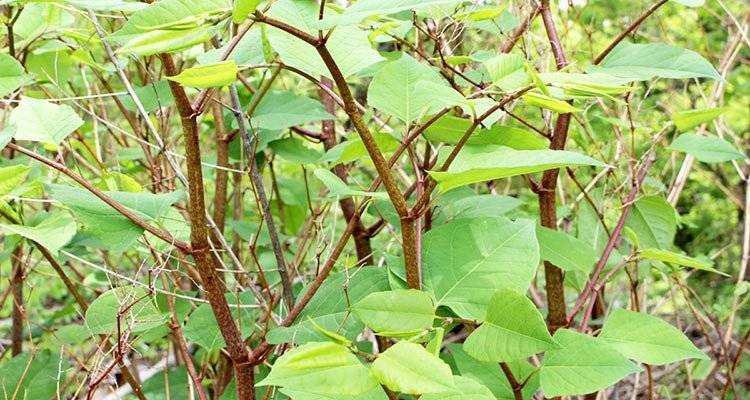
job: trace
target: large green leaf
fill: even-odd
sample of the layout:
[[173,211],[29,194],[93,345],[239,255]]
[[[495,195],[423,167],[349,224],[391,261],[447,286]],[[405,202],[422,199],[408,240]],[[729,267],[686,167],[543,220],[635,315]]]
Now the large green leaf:
[[289,351],[276,360],[270,373],[256,386],[279,386],[289,389],[329,395],[358,395],[370,391],[379,385],[366,367],[345,346],[329,342],[312,342]]
[[29,81],[29,77],[26,75],[22,65],[14,58],[6,54],[0,54],[0,98],[12,92]]
[[598,338],[617,350],[622,354],[637,361],[654,365],[662,365],[689,358],[710,359],[695,346],[681,331],[659,318],[643,313],[621,309],[615,309],[607,319]]
[[275,343],[291,342],[299,344],[314,341],[323,341],[330,339],[320,332],[320,328],[342,335],[352,340],[363,330],[363,325],[357,318],[350,314],[348,308],[350,304],[355,304],[370,293],[389,290],[386,270],[377,268],[363,268],[357,271],[346,271],[334,274],[328,277],[296,320],[295,324],[289,327],[281,327],[273,329],[269,332],[267,339],[270,343]]
[[11,112],[9,123],[15,127],[14,139],[19,140],[25,140],[58,144],[70,134],[80,127],[84,122],[69,105],[59,105],[43,100],[28,98],[23,98],[18,107]]
[[153,302],[144,288],[133,286],[120,286],[105,292],[92,302],[86,312],[85,318],[86,324],[92,333],[99,334],[114,334],[118,332],[118,318],[119,322],[120,332],[129,332],[138,333],[162,325],[165,319]]
[[545,396],[550,397],[588,394],[608,387],[629,375],[639,371],[638,367],[619,353],[613,348],[590,336],[567,329],[560,329],[555,333],[554,338],[561,347],[546,352],[540,371],[540,384]]
[[[340,163],[344,164],[350,162],[361,159],[368,156],[365,146],[360,138],[350,138],[326,152],[324,156],[320,158],[320,162],[331,162],[335,164]],[[393,152],[399,146],[399,141],[389,134],[374,131],[373,136],[377,145],[381,152],[385,154]]]
[[382,335],[391,335],[401,333],[414,333],[432,327],[435,309],[431,298],[427,293],[417,290],[395,290],[391,291],[377,292],[370,294],[352,306],[355,314],[362,320],[364,324]]
[[677,220],[676,213],[673,207],[661,196],[646,196],[636,201],[630,214],[626,222],[626,226],[632,229],[638,237],[639,243],[642,248],[651,248],[666,249],[670,247],[673,241],[676,232]]
[[604,166],[605,164],[588,156],[574,152],[559,150],[516,150],[502,146],[474,146],[463,148],[446,172],[429,171],[430,175],[437,181],[439,190],[444,192],[457,187],[474,183],[543,171],[568,166],[579,166],[583,165]]
[[[185,324],[184,331],[185,338],[191,343],[195,343],[209,350],[215,350],[225,347],[225,343],[212,309],[209,304],[202,304],[191,313],[188,320]],[[251,312],[252,308],[240,306],[252,304],[249,291],[241,294],[239,301],[233,294],[226,294],[227,302],[232,306],[232,313],[239,326],[244,339],[252,333],[256,316]]]
[[0,167],[0,200],[17,188],[26,180],[30,170],[30,166],[18,164],[4,167]]
[[306,97],[297,95],[289,91],[271,91],[265,95],[256,108],[252,116],[251,124],[254,128],[258,128],[270,130],[279,130],[310,122],[333,119],[332,115],[325,111],[322,105],[319,101]]
[[0,224],[0,231],[4,231],[7,234],[16,234],[40,244],[54,254],[71,240],[76,233],[77,229],[75,221],[69,213],[62,211],[48,213],[42,213],[35,218],[39,223],[29,226],[6,224]]
[[[484,385],[491,390],[493,394],[497,399],[508,400],[515,400],[513,390],[506,376],[495,362],[482,362],[468,355],[463,349],[461,344],[453,343],[447,345],[448,354],[456,368],[457,372],[464,377],[470,378]],[[507,364],[517,380],[527,382],[522,391],[524,399],[529,399],[538,390],[538,375],[534,373],[536,369],[526,360],[516,360]]]
[[206,19],[220,15],[232,9],[232,2],[228,0],[159,0],[132,14],[122,28],[109,37],[124,46],[117,51],[142,55],[148,55],[185,49],[210,39],[214,29],[209,25],[205,23]]
[[486,69],[493,84],[502,90],[508,92],[516,90],[530,83],[530,79],[525,70],[525,61],[523,57],[517,54],[501,54],[484,61],[483,64]]
[[575,237],[560,231],[550,229],[542,226],[537,226],[537,237],[539,241],[541,258],[552,263],[562,269],[567,271],[576,270],[586,273],[590,273],[591,269],[598,259],[594,250],[589,244]]
[[673,122],[678,130],[684,132],[703,124],[711,121],[723,113],[727,109],[723,107],[719,108],[700,109],[677,112],[672,115]]
[[[466,143],[469,146],[480,146],[491,145],[506,146],[518,150],[527,150],[544,149],[548,147],[546,139],[526,130],[504,125],[493,125],[491,128],[478,130],[471,135]],[[462,118],[449,115],[444,115],[427,128],[423,134],[430,142],[441,142],[453,145],[457,144],[462,137],[470,127],[472,123],[469,119]]]
[[392,346],[378,356],[371,366],[372,372],[380,383],[394,391],[407,394],[417,394],[438,393],[455,390],[456,386],[449,366],[443,361],[423,348],[420,344],[402,341]]
[[[111,251],[122,251],[130,248],[141,235],[144,230],[112,208],[103,201],[86,190],[68,186],[52,184],[46,186],[50,197],[60,202],[73,211],[74,216],[81,226],[80,232],[88,236],[88,240],[78,244],[102,247]],[[122,204],[148,222],[157,222],[168,213],[172,204],[178,201],[182,196],[182,192],[176,191],[170,193],[162,194],[119,192],[105,192],[105,194]]]
[[539,263],[539,249],[535,234],[534,223],[530,220],[520,220],[512,221],[506,218],[494,218],[460,219],[433,228],[423,237],[423,272],[425,288],[433,292],[439,305],[448,306],[461,317],[480,320],[484,319],[486,308],[495,292],[502,288],[508,288],[524,294],[529,286]]
[[421,397],[422,400],[495,400],[495,397],[491,391],[484,385],[472,379],[460,376],[454,376],[454,381],[456,385],[456,388],[452,390],[440,393],[426,394]]
[[464,344],[464,350],[473,357],[481,361],[507,362],[522,359],[547,350],[557,346],[548,331],[544,319],[533,303],[524,295],[510,289],[502,289],[491,298],[483,324],[468,337]]
[[284,394],[295,400],[389,400],[386,394],[380,386],[377,386],[366,392],[355,395],[329,394],[325,394],[311,391],[293,390],[285,388],[281,388],[279,391]]
[[381,111],[394,116],[405,122],[409,123],[425,114],[436,111],[444,107],[437,97],[433,91],[420,90],[419,84],[426,81],[439,86],[448,86],[436,71],[430,67],[420,63],[409,55],[404,53],[398,59],[390,61],[380,68],[373,78],[369,86],[367,97],[368,104]]
[[43,350],[38,352],[27,351],[12,358],[4,360],[0,365],[0,392],[3,399],[30,400],[37,400],[54,398],[60,385],[64,385],[67,366],[67,358],[62,358],[49,350]]
[[709,163],[716,163],[742,159],[746,158],[745,154],[736,149],[731,143],[721,138],[713,136],[707,136],[690,133],[685,133],[678,136],[670,145],[669,149],[686,153],[692,155],[699,161]]
[[612,50],[599,65],[590,67],[590,71],[603,72],[617,77],[626,78],[633,81],[648,80],[656,77],[677,79],[694,78],[703,78],[720,79],[720,75],[710,63],[698,54],[693,51],[661,43],[635,44],[624,41]]
[[460,3],[460,0],[361,0],[346,8],[340,17],[333,17],[332,20],[339,25],[354,24],[368,17],[376,15],[385,15],[397,13],[406,10],[416,10],[434,6],[445,6]]
[[177,82],[184,86],[199,88],[220,87],[228,85],[235,81],[238,68],[234,60],[220,62],[195,66],[184,70],[179,74],[175,76],[167,77],[167,79]]
[[[461,218],[469,218],[494,217],[501,216],[514,210],[521,206],[524,202],[517,198],[509,196],[487,194],[481,195],[473,195],[473,192],[471,196],[460,198],[455,200],[451,199],[442,200],[438,203],[438,207],[434,217],[437,221],[443,218],[447,220]],[[454,192],[448,192],[447,195]]]
[[329,189],[329,196],[339,198],[348,198],[354,196],[374,197],[387,200],[389,196],[384,192],[371,192],[355,189],[351,187],[344,182],[336,175],[332,172],[326,169],[319,168],[314,171],[314,175]]
[[[326,42],[326,46],[344,76],[348,77],[384,59],[372,47],[365,31],[353,26],[335,28]],[[268,38],[271,45],[285,64],[295,67],[315,77],[322,75],[330,77],[328,69],[315,48],[309,44],[277,28],[271,27],[268,31]],[[318,19],[319,5],[314,2],[303,0],[279,0],[274,3],[267,15],[291,24],[296,28],[317,37],[320,25]]]

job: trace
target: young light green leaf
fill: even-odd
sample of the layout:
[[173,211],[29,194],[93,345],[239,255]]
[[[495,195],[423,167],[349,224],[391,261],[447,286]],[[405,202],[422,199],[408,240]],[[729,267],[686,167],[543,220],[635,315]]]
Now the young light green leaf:
[[289,351],[275,361],[270,373],[260,382],[255,386],[278,386],[291,390],[295,390],[332,395],[354,396],[368,392],[379,385],[369,371],[345,346],[330,342],[311,342]]
[[456,385],[455,389],[446,392],[426,394],[420,397],[423,400],[494,400],[496,399],[492,392],[487,387],[472,379],[461,376],[453,376]]
[[87,325],[91,332],[97,334],[112,334],[117,333],[118,319],[121,332],[129,332],[138,333],[164,324],[165,318],[154,304],[144,288],[132,286],[120,286],[105,292],[92,302],[86,312],[85,319]]
[[707,136],[690,133],[683,133],[674,140],[669,147],[669,149],[686,153],[694,156],[697,160],[707,163],[717,163],[746,158],[745,154],[736,149],[731,143],[721,138],[713,136]]
[[200,88],[220,87],[228,85],[235,81],[238,70],[238,67],[234,60],[229,60],[205,65],[196,66],[183,70],[180,74],[166,78],[185,86]]
[[592,337],[567,329],[559,329],[553,337],[561,347],[547,351],[540,370],[540,381],[545,397],[580,395],[591,393],[608,387],[627,376],[640,370],[637,366],[619,353],[615,349]]
[[319,101],[306,97],[297,95],[289,91],[271,91],[266,94],[260,102],[252,116],[251,125],[256,128],[260,128],[270,130],[280,130],[314,121],[328,120],[334,117],[327,112]]
[[623,41],[606,56],[599,66],[589,66],[589,72],[601,72],[634,81],[649,80],[656,77],[677,79],[700,78],[720,79],[720,75],[710,63],[698,54],[690,50],[680,48],[661,43],[635,44]]
[[690,358],[695,358],[708,360],[709,358],[692,343],[681,331],[659,318],[643,313],[621,309],[615,309],[607,319],[598,338],[627,357],[646,364],[657,365],[662,365]]
[[425,114],[436,111],[442,107],[443,102],[438,101],[427,91],[418,89],[418,84],[423,81],[431,82],[433,86],[447,86],[437,72],[428,66],[420,63],[409,55],[404,53],[396,60],[390,61],[380,68],[371,81],[368,91],[367,97],[369,105],[381,111],[394,116],[408,123]]
[[209,40],[215,35],[216,31],[215,27],[211,26],[201,26],[191,29],[169,30],[151,30],[130,35],[123,45],[115,52],[125,54],[130,54],[138,56],[147,56],[162,53],[171,53],[187,49]]
[[515,150],[508,147],[491,145],[482,147],[465,147],[458,155],[446,172],[432,171],[428,173],[438,182],[439,191],[444,192],[457,187],[474,183],[543,171],[568,166],[578,166],[587,165],[603,167],[605,164],[590,157],[574,152],[558,150]]
[[[326,42],[326,46],[344,76],[349,77],[378,62],[382,61],[383,57],[373,49],[366,32],[354,26],[341,26],[333,30]],[[283,62],[316,77],[321,75],[331,77],[329,70],[314,47],[279,29],[271,27],[268,31],[268,40]],[[318,16],[320,6],[314,2],[301,0],[277,0],[267,14],[276,19],[290,24],[304,32],[316,36],[321,26]]]
[[503,288],[509,288],[521,293],[525,293],[534,275],[539,262],[539,250],[532,220],[519,220],[513,221],[501,217],[494,218],[460,219],[433,228],[423,237],[423,264],[430,266],[423,271],[425,288],[434,294],[438,305],[448,306],[461,317],[483,321],[486,313],[486,308],[496,291]]
[[726,276],[730,276],[730,275],[715,269],[711,263],[693,258],[677,253],[671,251],[653,248],[643,249],[639,254],[642,258],[659,261],[679,266],[683,266],[715,273]]
[[[386,394],[380,386],[377,386],[367,392],[355,395],[329,394],[320,393],[316,391],[311,391],[293,390],[285,388],[278,389],[280,392],[292,399],[299,400],[389,400]],[[225,394],[230,390],[227,387]],[[222,397],[221,400],[229,400]]]
[[389,291],[372,293],[353,305],[352,309],[357,316],[367,326],[377,332],[387,336],[399,333],[413,333],[432,327],[435,310],[432,300],[427,293],[417,290],[393,290]]
[[14,139],[19,140],[25,140],[57,144],[61,142],[70,134],[83,125],[84,122],[69,105],[58,105],[48,101],[24,97],[17,108],[11,112],[9,122],[15,129]]
[[557,347],[548,330],[541,314],[526,296],[510,289],[502,289],[493,295],[489,303],[484,323],[467,338],[464,344],[464,350],[473,357],[481,361],[494,362],[504,362],[518,360]]
[[54,255],[73,238],[77,229],[75,221],[69,213],[62,211],[48,213],[44,212],[35,218],[39,223],[29,226],[9,224],[0,224],[0,230],[7,234],[16,234],[42,245]]
[[250,13],[254,12],[262,0],[234,0],[234,7],[232,11],[232,21],[236,24],[238,24],[245,20]]
[[720,108],[715,108],[692,110],[677,112],[672,115],[672,120],[678,130],[684,132],[713,120],[727,110],[724,106]]
[[387,200],[388,198],[387,194],[383,192],[371,192],[354,189],[342,181],[337,175],[326,169],[319,168],[314,171],[314,175],[328,188],[330,197],[347,198],[355,196],[373,197]]
[[394,391],[407,394],[418,394],[439,393],[457,389],[450,367],[443,361],[430,353],[418,344],[404,341],[400,341],[382,353],[378,357],[372,364],[371,368],[372,372],[380,383]]
[[523,95],[523,100],[529,105],[551,110],[558,113],[570,113],[579,112],[580,110],[574,107],[566,101],[560,100],[551,96],[544,95],[544,94],[531,91]]
[[0,167],[0,200],[17,188],[25,181],[31,169],[28,165],[19,164],[5,167]]
[[536,234],[539,241],[541,258],[552,263],[565,271],[576,270],[580,271],[584,273],[589,273],[594,265],[597,261],[597,256],[593,248],[585,242],[573,236],[567,234],[561,231],[554,230],[538,225]]
[[636,201],[631,212],[626,221],[626,226],[633,230],[636,234],[642,247],[647,248],[654,248],[665,249],[670,247],[673,241],[676,232],[677,220],[676,213],[673,207],[661,196],[646,196]]
[[511,92],[528,85],[531,81],[525,69],[525,61],[523,57],[517,54],[500,54],[483,62],[483,64],[493,84],[502,90],[507,92]]
[[26,75],[23,67],[16,59],[7,54],[0,54],[0,98],[14,91],[26,83],[30,80],[28,75]]

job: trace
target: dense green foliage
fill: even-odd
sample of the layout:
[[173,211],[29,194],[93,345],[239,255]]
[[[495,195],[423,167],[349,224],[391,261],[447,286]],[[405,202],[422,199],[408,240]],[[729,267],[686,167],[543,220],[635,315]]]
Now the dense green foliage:
[[556,398],[738,399],[750,396],[748,264],[750,257],[750,80],[747,6],[736,0],[581,1],[347,0],[0,0],[4,33],[0,55],[0,399],[116,399],[472,400]]

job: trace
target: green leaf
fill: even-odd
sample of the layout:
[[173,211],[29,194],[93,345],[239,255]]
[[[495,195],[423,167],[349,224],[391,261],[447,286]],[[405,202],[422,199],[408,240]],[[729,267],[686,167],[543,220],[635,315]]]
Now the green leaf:
[[205,88],[226,86],[235,81],[238,70],[237,65],[234,60],[228,60],[226,61],[204,65],[195,66],[184,70],[179,74],[175,76],[167,77],[168,80],[174,81],[184,86],[188,86],[198,88]]
[[375,268],[363,268],[357,271],[346,271],[334,274],[328,277],[296,320],[295,324],[286,328],[280,327],[271,330],[267,337],[268,343],[276,344],[286,342],[291,342],[299,344],[315,341],[324,341],[330,339],[314,327],[313,322],[324,329],[344,336],[351,340],[355,338],[363,329],[362,323],[348,312],[349,304],[355,304],[370,293],[388,290],[387,272],[383,269]]
[[460,218],[469,218],[494,217],[501,216],[520,207],[524,202],[514,197],[498,195],[484,194],[486,195],[474,195],[456,200],[446,202],[446,204],[439,204],[438,212],[436,216],[443,217],[448,220]]
[[30,77],[26,75],[22,65],[14,58],[6,54],[0,54],[0,98],[14,91],[29,81]]
[[[368,153],[361,139],[359,138],[349,138],[349,139],[337,145],[328,151],[319,161],[324,162],[331,162],[335,164],[341,163],[344,164],[357,160],[368,157]],[[380,132],[374,132],[373,136],[378,147],[384,154],[390,153],[397,149],[399,145],[399,141],[389,134]]]
[[533,303],[524,295],[509,289],[503,289],[494,294],[489,303],[484,323],[467,338],[464,344],[464,350],[473,357],[481,361],[507,362],[522,359],[547,350],[558,347],[549,333],[544,319]]
[[649,80],[656,77],[677,79],[700,78],[721,79],[720,75],[710,63],[698,54],[690,50],[680,48],[661,43],[635,44],[623,41],[612,50],[604,59],[599,66],[591,66],[588,72],[603,72],[617,77],[624,78],[634,81]]
[[20,164],[6,167],[0,167],[0,200],[1,200],[22,184],[26,179],[31,169],[29,166]]
[[[195,343],[208,350],[217,350],[226,346],[225,342],[220,330],[212,309],[209,304],[202,304],[190,314],[189,318],[184,327],[184,334],[186,339],[191,343]],[[231,311],[241,330],[243,338],[248,337],[252,332],[254,327],[252,322],[256,317],[249,307],[239,307],[242,305],[249,305],[253,303],[247,298],[250,297],[248,292],[243,292],[238,300],[233,294],[226,294],[227,302],[232,306]]]
[[[134,87],[134,91],[144,107],[145,111],[149,113],[161,108],[168,107],[174,104],[174,100],[167,80],[163,79],[143,86],[138,86]],[[120,96],[121,101],[126,108],[131,111],[136,112],[137,108],[131,97],[127,94]]]
[[371,366],[372,372],[380,383],[394,391],[407,394],[418,394],[439,393],[457,389],[449,366],[443,361],[426,350],[421,346],[412,342],[401,341],[392,346],[378,356]]
[[525,61],[523,57],[517,54],[500,54],[483,62],[483,64],[493,84],[505,92],[510,92],[522,88],[530,83],[530,79],[525,70]]
[[[447,345],[448,353],[454,364],[457,370],[463,377],[470,378],[484,385],[491,390],[493,394],[497,399],[508,400],[515,400],[513,390],[506,376],[495,362],[482,362],[468,355],[463,349],[461,344],[453,343]],[[507,363],[517,380],[527,382],[522,391],[524,399],[530,399],[538,388],[538,375],[529,376],[537,370],[526,360],[519,360]]]
[[627,357],[646,364],[657,365],[662,365],[690,358],[709,360],[707,356],[694,345],[681,331],[659,318],[643,313],[621,309],[615,309],[607,319],[598,338]]
[[453,376],[456,385],[455,389],[446,392],[430,394],[426,394],[421,397],[422,400],[495,400],[495,397],[491,391],[484,385],[472,379],[460,376]]
[[541,258],[552,263],[562,269],[567,271],[576,270],[585,273],[589,273],[598,259],[595,251],[589,244],[575,237],[560,231],[550,229],[538,225],[536,234],[539,241]]
[[[142,235],[144,230],[86,190],[68,186],[51,184],[45,186],[50,197],[60,202],[69,208],[81,226],[79,232],[88,235],[89,240],[78,244],[101,247],[114,252],[123,251],[132,247],[136,240]],[[172,204],[178,201],[184,195],[179,191],[163,194],[120,192],[103,192],[110,197],[119,202],[148,222],[157,221],[168,213]]]
[[43,100],[24,97],[20,102],[19,106],[10,113],[10,125],[15,127],[14,139],[58,144],[64,140],[67,136],[83,125],[84,122],[69,105],[59,105]]
[[236,25],[244,21],[250,13],[254,12],[262,0],[234,0],[234,7],[232,11],[232,20]]
[[4,224],[0,224],[0,231],[4,231],[7,234],[16,234],[42,245],[54,255],[73,238],[77,229],[75,221],[67,212],[61,211],[47,213],[45,212],[35,218],[41,221],[35,225],[31,226]]
[[203,23],[207,19],[218,16],[231,10],[233,3],[229,0],[160,0],[153,3],[131,15],[121,29],[110,35],[110,39],[122,45],[117,51],[121,53],[131,53],[142,56],[182,50],[204,42],[210,39],[216,28]]
[[392,14],[407,10],[418,10],[433,6],[445,6],[460,3],[460,0],[360,0],[344,10],[343,14],[338,18],[334,17],[333,20],[337,25],[355,24],[366,18],[376,15],[385,15]]
[[529,105],[551,110],[558,113],[573,113],[581,111],[565,101],[540,93],[530,91],[523,95],[523,100]]
[[642,248],[651,248],[666,249],[670,247],[674,239],[676,231],[677,221],[676,212],[672,206],[661,196],[646,196],[636,201],[625,225],[635,232]]
[[331,395],[358,395],[370,391],[378,385],[368,369],[346,347],[339,344],[328,342],[320,343],[312,342],[289,351],[276,360],[270,373],[256,386],[279,386],[289,389]]
[[[262,27],[254,26],[248,30],[235,46],[229,57],[239,65],[255,65],[265,63],[264,46],[264,37]],[[228,43],[221,47],[209,50],[197,57],[197,61],[201,64],[209,64],[221,61],[221,58],[228,48]]]
[[105,292],[92,302],[86,312],[85,318],[86,324],[92,333],[99,334],[115,334],[118,330],[118,317],[121,332],[129,332],[138,333],[164,324],[165,318],[157,308],[144,288],[133,286],[120,286]]
[[684,132],[708,122],[712,121],[727,110],[726,106],[719,108],[715,108],[692,110],[677,112],[672,115],[672,120],[678,130]]
[[712,272],[729,277],[730,275],[715,269],[712,263],[700,260],[666,250],[651,248],[647,248],[640,251],[640,256],[646,259],[659,261],[679,266],[683,266],[697,269]]
[[314,175],[328,188],[330,197],[340,198],[347,198],[357,196],[373,197],[387,200],[388,198],[387,194],[383,192],[373,192],[358,190],[349,186],[336,175],[330,171],[326,169],[319,168],[314,171]]
[[280,130],[310,122],[333,119],[332,115],[325,111],[322,105],[319,101],[306,97],[297,95],[289,91],[270,91],[261,100],[252,116],[251,125],[255,128],[260,128],[270,130]]
[[[470,136],[466,143],[470,146],[496,145],[509,147],[518,150],[547,149],[547,141],[539,136],[526,130],[504,125],[494,125],[490,128],[477,130]],[[441,142],[453,145],[457,144],[462,137],[470,127],[472,123],[469,119],[462,118],[449,115],[445,115],[427,128],[423,134],[426,139],[432,142]]]
[[52,353],[48,350],[43,350],[38,352],[28,351],[6,360],[0,366],[0,392],[4,398],[22,400],[53,399],[60,386],[64,385],[68,364],[65,358],[61,359],[60,355]]
[[284,394],[295,400],[389,400],[386,394],[380,386],[377,386],[370,390],[361,394],[355,395],[349,395],[335,394],[331,395],[314,392],[297,390],[292,390],[284,388],[280,389],[279,391]]
[[540,381],[545,397],[551,397],[588,394],[608,387],[629,375],[639,371],[638,367],[619,353],[615,349],[592,337],[567,329],[559,329],[553,337],[562,348],[547,351],[540,370]]
[[694,156],[697,160],[707,163],[717,163],[735,160],[746,159],[745,155],[734,147],[731,143],[721,138],[713,136],[707,136],[690,133],[683,133],[674,140],[669,147],[669,149],[686,153]]
[[524,294],[529,286],[539,263],[539,247],[535,236],[534,223],[530,220],[520,220],[512,221],[506,218],[493,218],[460,219],[435,227],[423,236],[423,265],[429,266],[423,270],[424,287],[434,294],[438,305],[448,306],[460,317],[481,320],[485,317],[486,308],[495,292],[503,288],[508,288]]
[[373,78],[369,86],[367,97],[368,104],[381,111],[394,116],[405,122],[409,123],[425,114],[437,111],[443,107],[443,102],[424,88],[424,84],[418,85],[422,82],[431,82],[427,85],[434,90],[435,85],[444,89],[448,86],[436,71],[430,67],[420,63],[408,54],[404,53],[398,59],[388,62],[380,68]]
[[446,172],[432,171],[428,173],[438,182],[439,191],[444,192],[457,187],[479,182],[538,172],[568,166],[574,166],[589,165],[603,167],[605,164],[588,156],[573,152],[558,150],[516,150],[507,147],[494,145],[481,147],[465,147],[458,155]]
[[306,145],[304,140],[291,137],[287,137],[282,139],[269,142],[268,145],[273,151],[277,155],[286,160],[298,164],[309,164],[316,163],[321,158],[322,154],[319,150],[314,149]]
[[[383,60],[379,53],[373,49],[366,32],[354,26],[344,26],[335,28],[326,42],[326,46],[345,78],[353,75],[374,64]],[[332,77],[327,67],[314,47],[307,43],[275,27],[268,27],[268,39],[271,45],[285,64],[295,67],[315,77],[322,76]],[[268,15],[316,37],[321,26],[318,19],[319,5],[314,2],[303,0],[280,0],[275,2],[269,11]]]
[[394,290],[372,293],[353,305],[352,310],[365,325],[384,336],[391,336],[401,333],[414,333],[432,327],[435,310],[432,300],[427,293],[417,290]]

